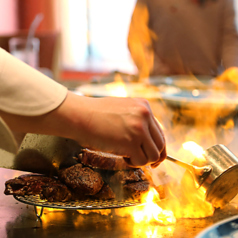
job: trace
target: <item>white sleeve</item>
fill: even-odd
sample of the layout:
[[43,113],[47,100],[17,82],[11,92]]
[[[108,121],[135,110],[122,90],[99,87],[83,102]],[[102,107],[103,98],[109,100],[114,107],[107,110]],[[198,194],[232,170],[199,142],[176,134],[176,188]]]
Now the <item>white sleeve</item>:
[[53,80],[21,61],[14,57],[10,54],[4,50],[0,48],[0,110],[10,113],[14,114],[30,116],[42,115],[58,107],[64,100],[67,94],[67,88]]

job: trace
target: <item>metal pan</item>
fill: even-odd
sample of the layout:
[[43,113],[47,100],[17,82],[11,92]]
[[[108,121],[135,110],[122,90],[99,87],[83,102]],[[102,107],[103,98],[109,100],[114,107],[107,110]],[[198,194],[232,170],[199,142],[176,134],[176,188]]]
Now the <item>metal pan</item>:
[[219,144],[220,145],[215,145],[209,148],[205,152],[206,164],[211,165],[212,167],[212,171],[209,176],[201,186],[206,189],[206,200],[211,203],[215,208],[224,207],[224,205],[230,202],[238,193],[238,159],[228,148],[223,145]]

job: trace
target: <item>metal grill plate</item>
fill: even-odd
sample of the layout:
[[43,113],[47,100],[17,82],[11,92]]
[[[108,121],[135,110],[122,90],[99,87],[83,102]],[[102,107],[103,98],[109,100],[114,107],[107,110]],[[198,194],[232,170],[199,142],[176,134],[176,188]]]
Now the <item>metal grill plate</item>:
[[107,209],[118,208],[134,206],[143,205],[140,200],[131,200],[133,199],[127,200],[123,200],[119,201],[114,199],[110,200],[88,200],[79,201],[61,202],[50,202],[46,200],[42,200],[39,195],[30,195],[20,196],[14,195],[14,198],[20,202],[36,206],[52,208],[61,209],[75,209],[88,210],[103,209]]

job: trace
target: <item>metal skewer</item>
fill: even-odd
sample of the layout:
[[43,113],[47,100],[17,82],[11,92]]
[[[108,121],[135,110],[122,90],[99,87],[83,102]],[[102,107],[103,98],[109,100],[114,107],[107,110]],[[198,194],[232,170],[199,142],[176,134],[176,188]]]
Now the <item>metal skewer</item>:
[[184,168],[190,172],[193,176],[196,183],[198,187],[200,187],[208,177],[210,174],[212,170],[212,166],[207,165],[207,166],[200,167],[192,165],[188,163],[182,161],[178,159],[176,159],[168,155],[166,158],[168,160],[175,163],[176,164]]

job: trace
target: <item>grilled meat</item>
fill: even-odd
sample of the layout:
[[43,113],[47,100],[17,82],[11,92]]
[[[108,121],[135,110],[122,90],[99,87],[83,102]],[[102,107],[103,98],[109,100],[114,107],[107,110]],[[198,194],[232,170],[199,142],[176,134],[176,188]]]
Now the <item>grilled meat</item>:
[[40,175],[36,175],[26,174],[28,175],[23,175],[13,179],[11,179],[5,182],[5,189],[4,193],[7,195],[18,195],[22,196],[27,195],[32,195],[41,194],[42,192],[42,187],[44,186],[48,186],[53,183],[61,183],[57,179],[50,177]]
[[139,181],[141,182],[130,183],[123,185],[123,187],[124,195],[130,197],[134,199],[138,199],[142,196],[141,195],[149,191],[149,185],[150,187],[149,181]]
[[45,199],[51,202],[64,202],[77,200],[94,199],[104,200],[113,199],[124,200],[122,199],[133,198],[139,199],[142,194],[148,191],[149,187],[149,183],[143,170],[138,168],[131,168],[127,166],[122,156],[118,156],[113,154],[83,149],[77,163],[67,168],[62,168],[58,170],[58,178],[53,178],[41,175],[22,175],[17,178],[9,180],[5,183],[5,189],[4,193],[7,195],[18,195],[22,196],[27,195],[33,195],[40,194],[41,199]]
[[95,151],[87,149],[83,149],[82,152],[83,153],[79,155],[79,161],[85,165],[89,166],[93,168],[101,169],[106,170],[121,170],[130,169],[130,167],[128,167],[123,158],[123,156],[119,156],[114,154],[102,152],[100,151]]
[[94,195],[100,191],[104,183],[102,177],[98,172],[94,171],[88,167],[83,167],[82,164],[77,164],[67,168],[66,168],[59,170],[58,175],[60,180],[69,187],[74,190],[75,193],[81,193],[87,195]]
[[136,182],[146,180],[146,177],[142,169],[133,169],[129,170],[124,170],[116,172],[112,177],[111,175],[110,182],[108,183],[113,184],[117,184],[119,183],[124,184],[132,182]]
[[41,199],[45,199],[49,201],[50,202],[65,202],[75,200],[74,195],[69,189],[66,185],[62,184],[57,182],[58,183],[54,183],[48,184],[46,187],[45,184],[42,188],[42,192],[40,195]]
[[115,194],[109,185],[104,183],[103,187],[102,188],[98,193],[93,196],[93,198],[99,199],[100,200],[104,200],[115,199]]
[[109,184],[113,190],[116,195],[117,200],[121,200],[125,198],[134,198],[132,197],[139,199],[139,195],[143,193],[148,191],[149,187],[149,183],[146,179],[145,175],[142,169],[130,169],[132,170],[128,170],[118,171],[113,175],[110,177]]

